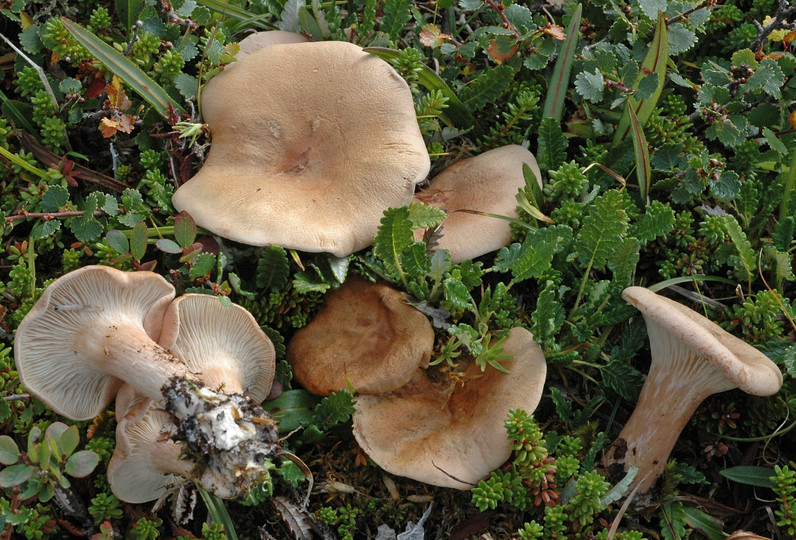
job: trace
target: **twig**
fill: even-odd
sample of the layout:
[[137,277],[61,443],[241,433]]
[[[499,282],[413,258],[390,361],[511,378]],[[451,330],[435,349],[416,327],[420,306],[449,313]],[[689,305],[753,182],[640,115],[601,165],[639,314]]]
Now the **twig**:
[[665,23],[667,27],[673,24],[685,19],[692,13],[700,9],[705,8],[709,10],[715,8],[716,6],[715,2],[706,2],[706,6],[701,2],[691,8],[673,17],[665,19]]
[[774,15],[773,20],[770,24],[764,27],[756,20],[752,20],[759,33],[750,48],[756,52],[762,49],[763,41],[774,31],[780,29],[791,28],[791,25],[786,21],[791,17],[796,16],[796,3],[788,5],[787,0],[780,0],[778,7]]
[[143,26],[143,21],[136,21],[132,28],[133,34],[123,54],[126,58],[131,53],[134,45],[138,38],[138,33],[139,29]]
[[503,22],[504,27],[512,32],[515,38],[519,38],[519,34],[517,31],[507,18],[504,13],[504,9],[502,5],[498,5],[494,0],[486,0],[486,2],[501,18]]
[[[84,216],[86,211],[62,211],[64,212],[44,213],[31,213],[25,212],[18,214],[7,216],[5,219],[6,224],[10,224],[11,222],[23,219],[35,219],[40,218],[46,221],[58,218],[63,218]],[[96,210],[93,214],[94,217],[101,217],[105,213],[100,210]]]

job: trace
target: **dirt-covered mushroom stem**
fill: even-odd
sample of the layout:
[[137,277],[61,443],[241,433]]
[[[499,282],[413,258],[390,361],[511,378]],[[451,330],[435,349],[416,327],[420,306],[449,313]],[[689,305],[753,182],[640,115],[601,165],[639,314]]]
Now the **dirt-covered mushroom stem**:
[[662,471],[681,432],[700,403],[712,394],[738,388],[749,394],[765,396],[775,394],[782,385],[782,375],[776,365],[762,353],[693,310],[644,288],[632,286],[623,292],[623,297],[642,312],[647,326],[651,353],[651,367],[634,411],[618,437],[604,457],[603,462],[610,472],[618,466],[626,470],[633,466],[639,468],[634,484],[640,494],[650,489]]

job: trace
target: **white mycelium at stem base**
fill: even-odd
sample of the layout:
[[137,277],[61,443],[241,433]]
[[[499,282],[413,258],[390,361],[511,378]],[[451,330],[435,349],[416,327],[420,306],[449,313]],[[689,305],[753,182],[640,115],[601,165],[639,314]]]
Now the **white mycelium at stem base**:
[[650,489],[663,469],[671,451],[681,432],[700,403],[709,395],[737,388],[754,395],[771,395],[778,391],[782,383],[782,376],[776,365],[763,354],[704,317],[680,304],[640,287],[629,287],[622,296],[640,310],[644,316],[649,337],[652,360],[650,370],[633,414],[604,458],[603,463],[607,468],[620,464],[626,470],[633,466],[639,469],[633,484],[641,494]]

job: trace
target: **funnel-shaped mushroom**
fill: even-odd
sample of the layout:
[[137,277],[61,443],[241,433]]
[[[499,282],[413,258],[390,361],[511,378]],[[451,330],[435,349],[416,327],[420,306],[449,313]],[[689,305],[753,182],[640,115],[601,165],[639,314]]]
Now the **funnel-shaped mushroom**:
[[345,41],[272,45],[249,54],[210,81],[202,94],[203,116],[212,133],[213,146],[200,172],[176,191],[173,198],[175,208],[188,211],[198,224],[224,237],[251,245],[273,244],[311,252],[329,252],[342,257],[371,244],[385,209],[410,203],[416,183],[424,179],[431,164],[416,120],[411,93],[407,84],[386,62]]
[[410,380],[418,368],[428,366],[434,340],[434,332],[425,315],[409,305],[401,293],[383,283],[371,283],[359,277],[350,277],[340,288],[328,293],[321,308],[311,323],[296,333],[289,344],[286,357],[293,367],[295,378],[311,392],[323,396],[352,386],[357,393],[376,394],[398,389]]
[[28,390],[56,412],[72,419],[83,420],[92,418],[107,408],[124,378],[140,384],[140,389],[155,399],[160,398],[160,388],[171,376],[186,374],[186,368],[154,342],[160,333],[164,312],[174,296],[174,288],[160,276],[150,272],[129,273],[102,266],[87,266],[59,278],[48,287],[17,329],[14,348],[16,363],[22,383]]
[[388,472],[438,486],[468,489],[507,460],[512,452],[504,427],[504,421],[510,409],[523,409],[532,413],[540,400],[546,375],[546,364],[541,350],[528,331],[522,328],[514,328],[504,343],[504,352],[514,358],[503,363],[509,375],[489,367],[483,374],[477,365],[471,364],[464,374],[465,383],[447,396],[431,382],[424,370],[418,370],[409,384],[395,392],[378,395],[358,395],[353,421],[355,437],[362,448],[378,465]]
[[255,402],[262,402],[268,395],[273,381],[275,365],[275,351],[272,343],[249,312],[236,304],[225,306],[216,297],[203,294],[185,294],[173,300],[165,314],[159,344],[181,360],[202,383],[215,390],[229,394],[234,393],[247,395]]
[[634,484],[640,493],[650,489],[663,469],[673,446],[698,405],[709,395],[736,388],[750,394],[765,396],[775,394],[783,384],[782,374],[774,363],[759,351],[694,311],[674,301],[641,287],[628,287],[623,293],[624,298],[642,312],[647,326],[651,352],[651,366],[635,410],[603,460],[605,467],[624,465],[624,471],[635,465],[639,469]]
[[116,447],[109,463],[107,471],[108,481],[115,496],[122,501],[135,504],[157,499],[172,487],[190,477],[195,464],[190,461],[181,459],[182,446],[170,439],[165,426],[170,420],[169,414],[161,408],[156,406],[152,400],[138,394],[132,386],[124,384],[116,396],[116,415],[118,420],[116,432]]
[[[511,242],[512,236],[508,221],[459,211],[463,209],[490,213],[518,218],[516,196],[519,189],[525,186],[522,164],[527,164],[541,182],[541,174],[534,155],[522,146],[511,145],[494,149],[472,158],[462,160],[448,167],[430,181],[429,187],[415,195],[415,199],[447,211],[448,215],[442,225],[442,233],[436,248],[449,250],[452,261],[456,263],[495,251]],[[417,238],[422,239],[423,231],[418,229]]]

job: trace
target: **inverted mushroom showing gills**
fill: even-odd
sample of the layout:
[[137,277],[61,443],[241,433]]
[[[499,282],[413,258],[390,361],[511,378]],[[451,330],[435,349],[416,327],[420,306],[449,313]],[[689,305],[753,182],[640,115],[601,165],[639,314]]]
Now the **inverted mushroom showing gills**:
[[457,387],[450,395],[434,385],[424,370],[419,369],[410,383],[397,391],[378,395],[360,395],[357,399],[353,423],[356,440],[371,459],[388,472],[438,486],[467,490],[505,462],[512,452],[504,427],[504,420],[511,409],[535,410],[541,397],[546,375],[546,363],[541,350],[528,331],[522,328],[514,328],[504,343],[504,353],[514,357],[501,364],[511,372],[507,374],[490,367],[484,372],[473,362],[462,375],[466,381],[463,387]]
[[198,224],[223,237],[251,245],[279,245],[287,248],[345,256],[370,245],[386,209],[410,204],[416,184],[424,179],[431,164],[416,118],[409,85],[386,62],[345,41],[271,45],[251,53],[210,81],[202,94],[203,117],[212,132],[212,148],[201,170],[174,193],[174,208],[188,211]]
[[[448,215],[442,225],[442,233],[436,248],[449,250],[453,262],[457,263],[497,250],[511,242],[512,235],[508,221],[460,211],[464,209],[491,213],[509,217],[518,217],[516,196],[519,189],[525,186],[522,164],[527,164],[534,173],[541,186],[541,175],[535,156],[522,146],[510,145],[491,150],[475,157],[459,161],[448,167],[430,181],[429,187],[415,195],[415,199],[447,211]],[[422,229],[416,233],[418,241],[422,236]]]
[[635,409],[619,436],[609,449],[602,462],[610,470],[620,464],[626,470],[633,466],[639,468],[633,484],[640,494],[650,489],[662,471],[670,453],[681,432],[700,403],[711,394],[738,388],[749,394],[764,396],[775,394],[783,383],[782,373],[773,362],[753,347],[691,309],[642,287],[628,287],[623,293],[623,297],[641,311],[647,326],[651,352],[651,367]]
[[433,329],[425,316],[410,305],[402,294],[384,283],[371,283],[359,277],[350,277],[340,288],[328,293],[320,310],[311,323],[297,332],[287,348],[287,359],[291,363],[295,377],[310,392],[323,396],[350,387],[358,393],[376,394],[398,389],[409,381],[418,368],[427,366],[431,355],[434,339]]
[[279,451],[275,423],[266,412],[249,399],[239,395],[218,393],[203,385],[199,376],[177,357],[158,344],[153,338],[169,334],[162,327],[165,309],[173,297],[173,288],[162,278],[150,272],[129,273],[102,266],[89,266],[63,276],[50,285],[19,326],[15,341],[15,358],[22,383],[33,394],[61,414],[74,419],[88,419],[102,411],[123,380],[133,386],[138,392],[165,407],[172,417],[181,439],[193,453],[210,456],[213,460],[205,465],[216,475],[229,473],[229,481],[235,485],[219,489],[219,495],[244,492],[255,485],[262,472],[258,467],[266,457]]

